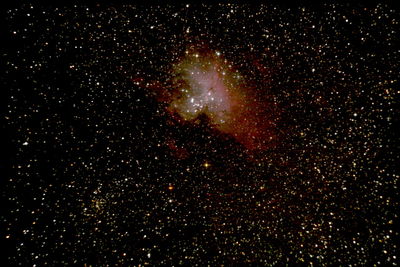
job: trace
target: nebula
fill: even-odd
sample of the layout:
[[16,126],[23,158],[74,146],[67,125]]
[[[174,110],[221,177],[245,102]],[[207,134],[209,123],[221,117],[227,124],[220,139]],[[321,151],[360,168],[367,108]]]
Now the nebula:
[[232,108],[232,97],[229,93],[229,89],[225,83],[221,74],[217,70],[216,66],[211,66],[204,68],[199,65],[195,64],[185,69],[182,77],[187,83],[187,87],[181,88],[182,96],[176,99],[172,102],[172,106],[178,111],[181,116],[187,120],[195,119],[200,113],[205,113],[212,119],[213,123],[220,125],[226,123],[231,112]]
[[264,112],[268,103],[259,103],[251,90],[245,86],[245,82],[237,70],[233,69],[227,60],[222,59],[221,53],[209,51],[201,53],[196,51],[189,52],[187,51],[184,59],[177,63],[174,68],[176,89],[169,106],[169,111],[179,114],[185,121],[193,121],[203,113],[209,118],[211,125],[220,131],[232,136],[249,150],[254,150],[265,149],[266,145],[273,139],[273,134],[271,121],[268,115]]

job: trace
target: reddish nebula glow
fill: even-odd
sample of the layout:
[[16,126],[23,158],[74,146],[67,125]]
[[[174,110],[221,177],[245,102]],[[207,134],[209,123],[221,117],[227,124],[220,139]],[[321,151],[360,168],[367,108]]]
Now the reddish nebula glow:
[[263,150],[272,144],[275,137],[273,124],[269,114],[267,112],[267,105],[269,104],[264,101],[259,101],[252,90],[246,87],[244,79],[239,73],[232,68],[228,61],[223,59],[220,53],[216,52],[201,53],[194,51],[187,51],[185,58],[176,64],[174,68],[176,89],[171,98],[168,110],[173,113],[177,114],[186,121],[193,121],[201,114],[205,114],[209,117],[211,125],[220,131],[232,136],[249,150]]

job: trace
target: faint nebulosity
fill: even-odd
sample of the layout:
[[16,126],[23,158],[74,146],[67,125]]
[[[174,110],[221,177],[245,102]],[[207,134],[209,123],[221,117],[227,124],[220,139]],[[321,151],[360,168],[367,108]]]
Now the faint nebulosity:
[[399,10],[389,5],[374,6],[325,4],[314,6],[286,6],[233,4],[119,5],[87,5],[44,6],[25,4],[2,10],[1,86],[5,96],[1,111],[1,126],[6,135],[2,147],[0,237],[3,248],[0,265],[49,266],[137,266],[142,265],[185,266],[346,265],[397,265],[399,261],[399,214],[398,187],[399,180],[398,111],[400,62],[399,33]]

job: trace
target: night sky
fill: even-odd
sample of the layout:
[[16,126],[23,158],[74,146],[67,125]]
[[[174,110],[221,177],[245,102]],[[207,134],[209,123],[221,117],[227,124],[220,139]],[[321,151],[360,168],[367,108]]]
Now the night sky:
[[188,266],[339,265],[395,265],[399,263],[399,208],[398,193],[399,175],[398,132],[394,126],[399,123],[400,25],[399,9],[388,5],[367,6],[330,4],[295,6],[207,4],[147,5],[89,5],[43,6],[26,4],[2,9],[0,75],[2,96],[0,125],[4,136],[1,145],[0,177],[1,209],[0,220],[1,266],[15,265],[32,266],[93,266],[184,265]]

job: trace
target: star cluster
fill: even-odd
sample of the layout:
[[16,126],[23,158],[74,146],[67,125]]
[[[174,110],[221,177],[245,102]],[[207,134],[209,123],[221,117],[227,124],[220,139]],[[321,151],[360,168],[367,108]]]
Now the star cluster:
[[230,4],[134,5],[73,5],[45,7],[32,4],[24,4],[2,11],[1,81],[5,103],[1,108],[1,125],[5,135],[0,167],[1,193],[0,238],[3,248],[1,259],[2,266],[14,265],[55,266],[67,265],[90,266],[188,265],[192,266],[245,265],[399,265],[398,140],[398,111],[400,57],[399,42],[399,11],[390,5],[362,6],[323,4],[316,6],[287,6]]

